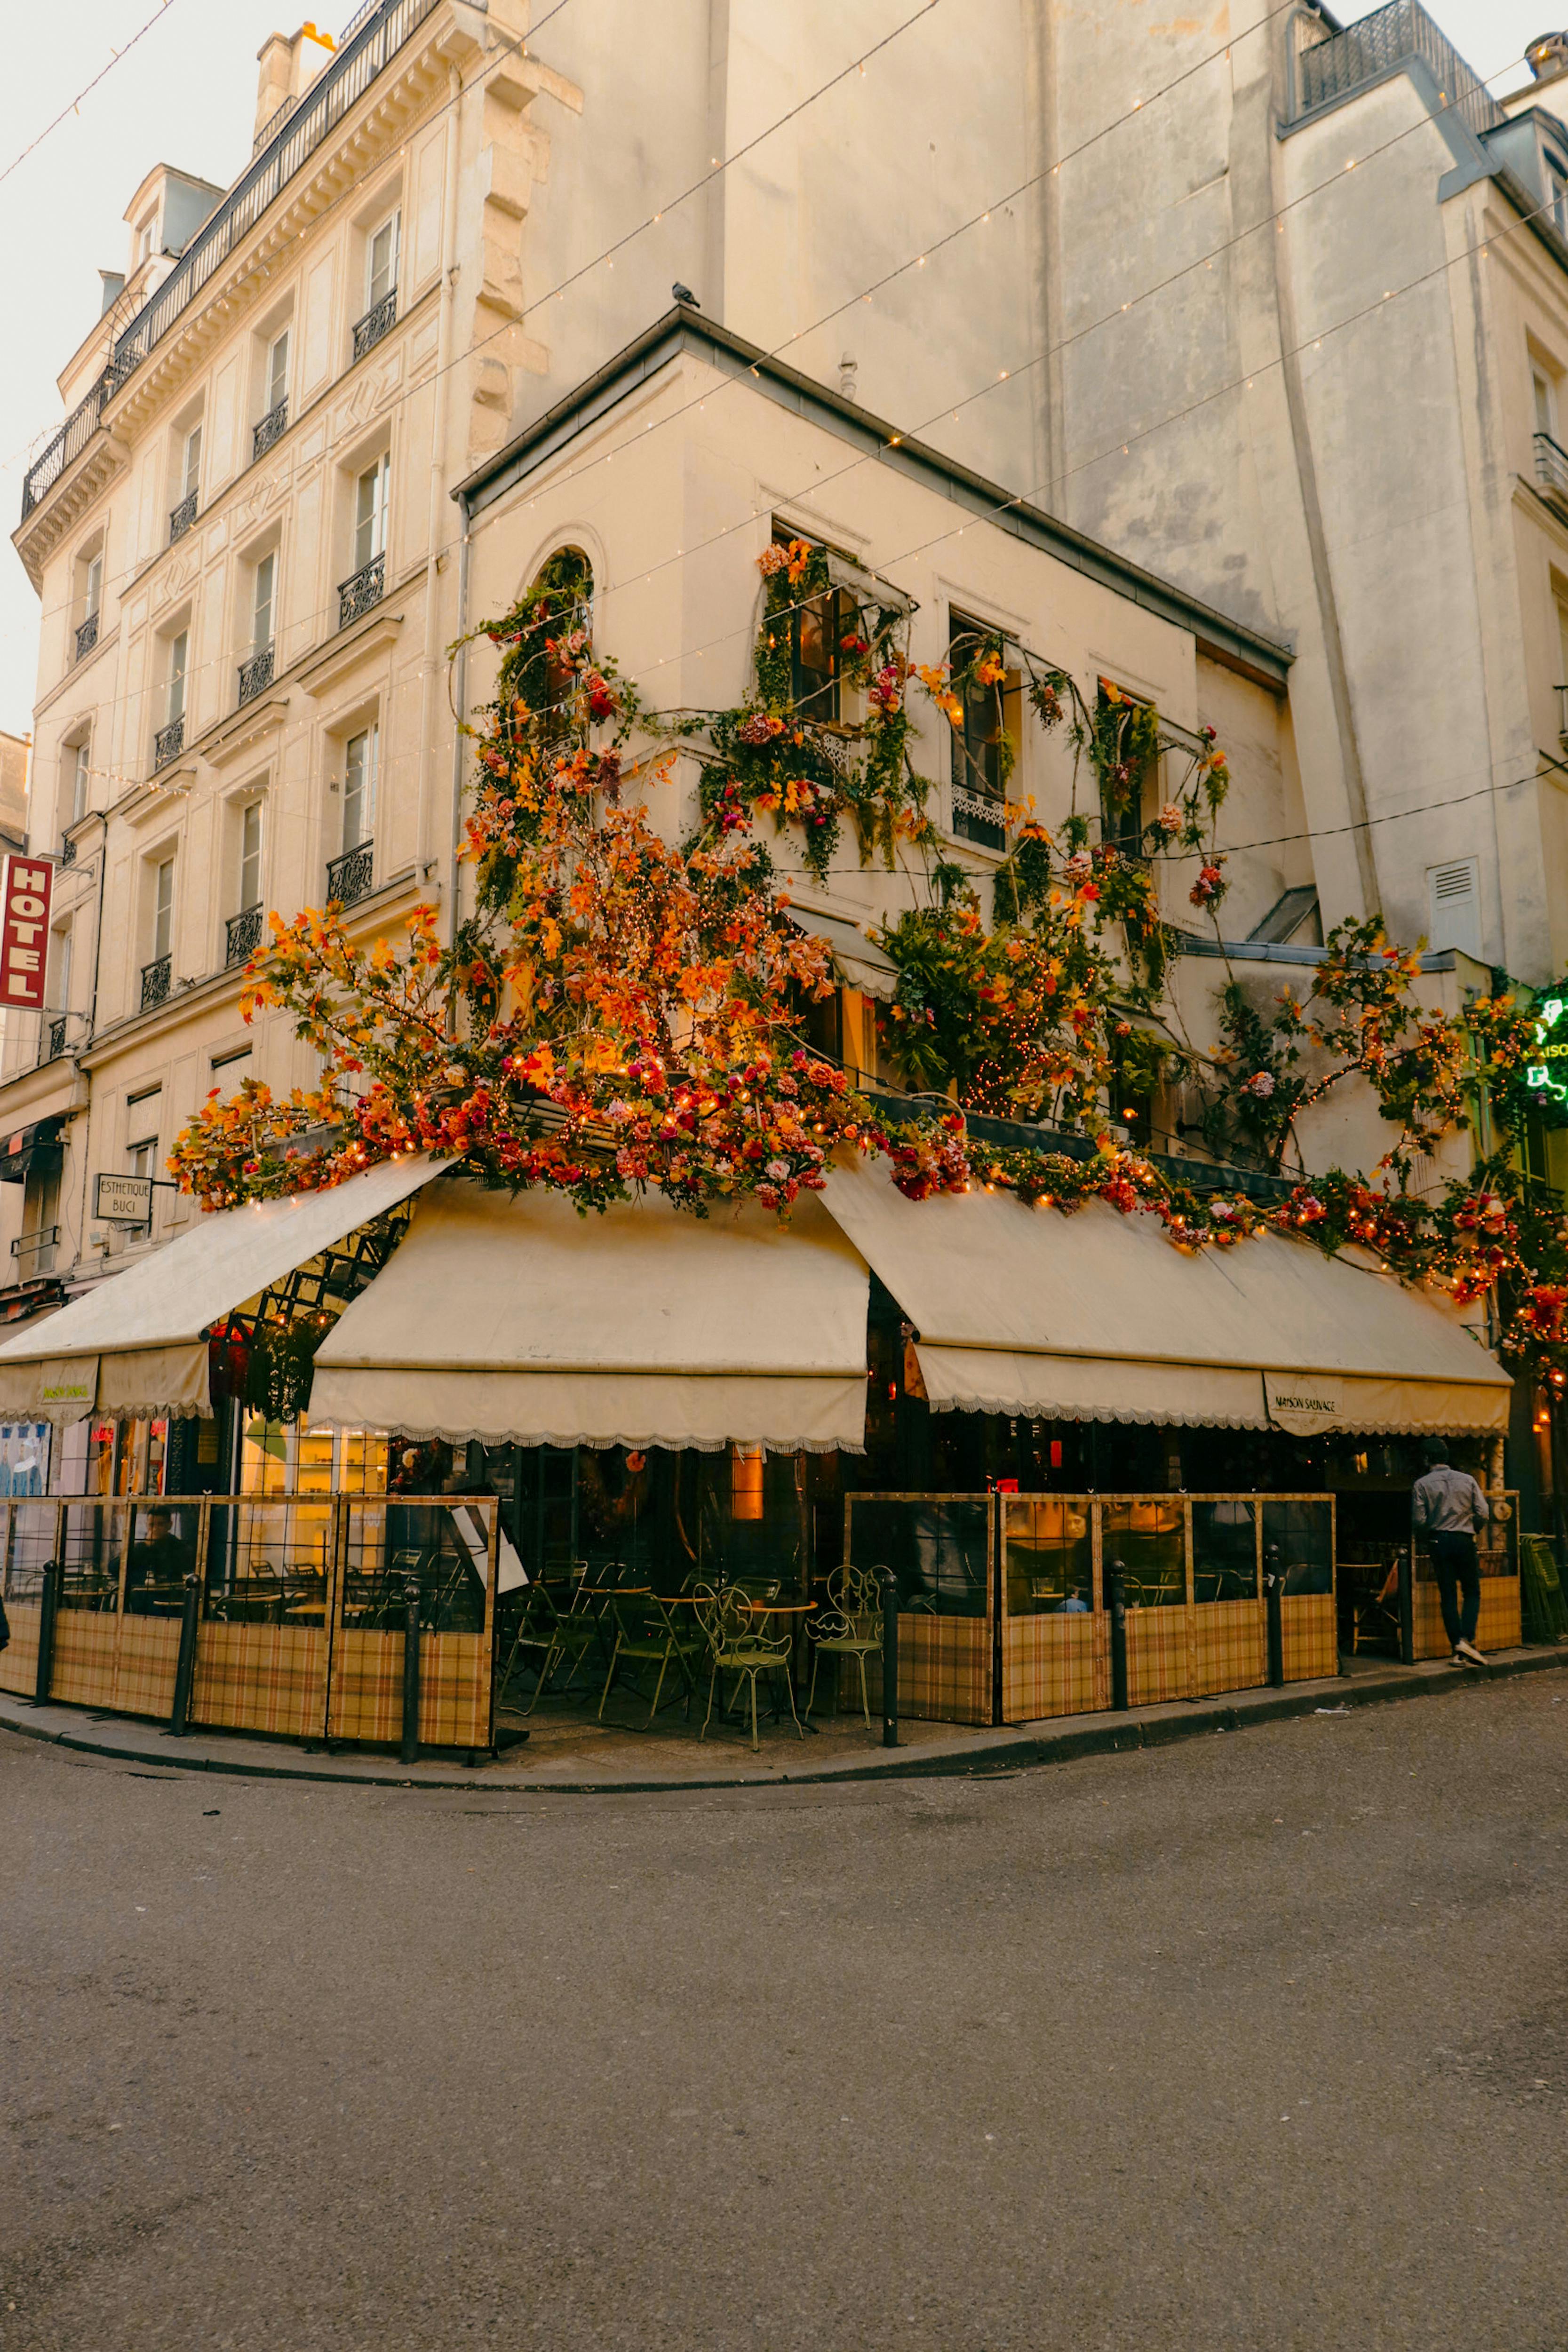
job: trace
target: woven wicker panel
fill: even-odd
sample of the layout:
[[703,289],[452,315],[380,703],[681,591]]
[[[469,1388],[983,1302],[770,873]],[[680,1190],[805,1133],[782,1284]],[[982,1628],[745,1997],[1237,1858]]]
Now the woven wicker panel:
[[1154,1704],[1188,1696],[1193,1689],[1189,1618],[1192,1612],[1187,1606],[1173,1605],[1126,1611],[1129,1706]]
[[60,1609],[56,1618],[49,1697],[60,1703],[111,1709],[114,1705],[115,1666],[120,1620],[115,1612]]
[[6,1603],[6,1613],[11,1632],[10,1646],[0,1652],[0,1690],[30,1696],[35,1693],[41,1604],[36,1601],[13,1601]]
[[[900,1717],[988,1727],[992,1721],[992,1666],[991,1625],[988,1618],[941,1617],[922,1612],[900,1613],[899,1714]],[[881,1669],[879,1654],[868,1660],[868,1684],[873,1714],[881,1705]]]
[[1109,1706],[1109,1627],[1104,1615],[1043,1613],[1005,1619],[1003,1627],[1003,1720],[1016,1723],[1099,1710]]
[[179,1617],[125,1616],[120,1620],[121,1634],[115,1665],[113,1706],[117,1711],[166,1720],[172,1716],[182,1627]]
[[[1480,1606],[1476,1638],[1477,1645],[1484,1651],[1519,1646],[1521,1640],[1521,1585],[1516,1576],[1487,1577],[1480,1581]],[[1443,1624],[1439,1591],[1436,1583],[1418,1579],[1415,1587],[1415,1654],[1417,1660],[1447,1658],[1452,1648]]]
[[[468,1633],[427,1634],[421,1643],[419,1727],[422,1744],[466,1748],[485,1748],[489,1742],[489,1644],[486,1635]],[[399,1727],[401,1718],[401,1695],[399,1691]]]
[[329,1732],[331,1738],[385,1743],[401,1737],[404,1633],[345,1629],[337,1633],[332,1662]]
[[1205,1696],[1261,1685],[1267,1682],[1267,1630],[1264,1605],[1258,1601],[1205,1602],[1194,1608],[1194,1696]]
[[1337,1606],[1333,1594],[1287,1596],[1281,1601],[1284,1671],[1286,1682],[1337,1675],[1339,1670]]
[[199,1626],[191,1722],[301,1738],[320,1737],[323,1729],[326,1635],[321,1629],[261,1624],[207,1622]]

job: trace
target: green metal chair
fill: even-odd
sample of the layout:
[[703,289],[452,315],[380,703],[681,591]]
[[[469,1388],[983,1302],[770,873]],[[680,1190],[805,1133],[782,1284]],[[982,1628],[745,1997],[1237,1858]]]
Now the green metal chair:
[[694,1612],[711,1659],[708,1707],[700,1737],[705,1738],[712,1716],[714,1695],[721,1674],[731,1673],[749,1685],[752,1747],[758,1750],[757,1680],[763,1675],[782,1675],[798,1738],[805,1737],[795,1708],[791,1672],[792,1638],[788,1633],[774,1637],[759,1630],[759,1616],[740,1587],[731,1584],[720,1592],[709,1587],[697,1587]]
[[823,1655],[854,1658],[858,1673],[864,1717],[868,1728],[871,1723],[865,1661],[881,1647],[881,1601],[877,1570],[844,1563],[827,1580],[827,1606],[807,1622],[806,1633],[815,1648],[806,1710],[808,1719],[813,1712],[818,1665]]
[[498,1704],[503,1701],[519,1663],[528,1664],[530,1653],[537,1655],[535,1687],[522,1713],[531,1715],[558,1664],[566,1662],[567,1671],[560,1691],[566,1691],[599,1639],[598,1626],[584,1580],[580,1581],[568,1606],[563,1609],[542,1581],[530,1586],[498,1689]]
[[623,1664],[658,1666],[647,1727],[651,1727],[658,1711],[663,1685],[672,1661],[677,1667],[686,1696],[688,1715],[696,1680],[689,1662],[701,1654],[707,1643],[700,1627],[689,1622],[693,1612],[679,1606],[673,1607],[649,1591],[616,1591],[610,1604],[616,1633],[598,1713],[602,1720],[611,1689]]

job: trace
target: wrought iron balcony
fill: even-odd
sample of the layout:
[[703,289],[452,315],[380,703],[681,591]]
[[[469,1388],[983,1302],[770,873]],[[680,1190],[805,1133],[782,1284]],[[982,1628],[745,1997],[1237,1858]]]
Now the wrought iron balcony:
[[29,1279],[28,1275],[20,1271],[23,1262],[31,1259],[31,1274],[35,1276],[53,1271],[55,1251],[60,1239],[60,1226],[55,1224],[21,1234],[12,1240],[10,1249],[13,1258],[18,1262],[19,1279]]
[[193,525],[197,514],[199,492],[192,490],[172,511],[170,517],[170,544],[176,542]]
[[273,681],[275,647],[270,643],[258,650],[238,668],[238,704],[243,706],[267,689]]
[[261,458],[287,431],[289,420],[289,404],[286,395],[253,427],[253,462]]
[[382,601],[384,593],[385,558],[384,552],[374,557],[348,581],[340,585],[340,629],[346,627]]
[[74,838],[67,835],[62,840],[58,860],[58,866],[63,870],[75,864],[78,854],[78,845]]
[[184,742],[184,718],[183,713],[169,721],[167,725],[157,731],[154,740],[153,768],[156,772],[181,755]]
[[369,895],[373,886],[374,868],[373,842],[367,839],[330,862],[327,870],[327,898],[343,908],[350,907]]
[[88,614],[79,625],[75,635],[76,659],[79,661],[94,649],[98,644],[100,626],[100,614],[97,610]]
[[40,1026],[38,1062],[40,1066],[61,1057],[65,1051],[68,1017],[64,1014],[53,1015],[46,1013],[41,1020]]
[[261,944],[263,927],[263,907],[258,902],[228,919],[226,926],[226,969],[247,964]]
[[1551,435],[1538,431],[1534,436],[1535,470],[1538,487],[1560,506],[1568,507],[1568,454]]
[[172,955],[165,954],[142,968],[140,1010],[145,1013],[166,1002],[170,992],[172,970]]
[[389,332],[396,319],[396,293],[395,289],[359,320],[353,328],[353,359],[356,363]]

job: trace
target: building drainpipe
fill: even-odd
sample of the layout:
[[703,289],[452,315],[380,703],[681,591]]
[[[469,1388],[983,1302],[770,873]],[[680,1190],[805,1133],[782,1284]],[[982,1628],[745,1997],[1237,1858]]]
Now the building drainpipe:
[[[449,895],[448,945],[455,948],[459,919],[458,882],[462,824],[463,770],[463,726],[466,711],[467,634],[471,535],[471,514],[467,496],[459,493],[458,501],[462,527],[459,554],[458,637],[453,698],[455,711],[451,793],[451,836],[449,847]],[[448,1034],[457,1035],[457,993],[449,987],[447,1004]]]
[[[96,1014],[100,982],[100,957],[107,872],[107,813],[96,812],[100,827],[100,874],[95,936],[92,992],[88,1019],[86,1045],[89,1047],[96,1032]],[[80,1265],[84,1254],[88,1225],[87,1201],[88,1197],[89,1150],[83,1150],[81,1204],[76,1262]],[[88,1135],[90,1139],[91,1097],[91,1078],[89,1073]]]
[[457,226],[462,83],[458,66],[447,63],[450,100],[446,136],[441,292],[435,380],[435,406],[428,513],[424,653],[421,689],[416,849],[421,884],[429,862],[427,838],[435,761],[433,737],[436,680],[438,667],[437,626],[437,583],[447,474],[447,442],[457,262]]

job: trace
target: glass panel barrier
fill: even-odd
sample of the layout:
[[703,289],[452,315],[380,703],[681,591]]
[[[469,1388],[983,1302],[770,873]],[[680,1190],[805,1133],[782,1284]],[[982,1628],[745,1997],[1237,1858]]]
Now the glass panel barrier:
[[972,1618],[987,1615],[990,1500],[984,1496],[872,1496],[848,1497],[847,1556],[859,1567],[889,1566],[897,1574],[900,1611]]
[[1240,1495],[1193,1499],[1194,1598],[1198,1604],[1259,1599],[1258,1523],[1256,1500]]
[[1106,1501],[1101,1507],[1103,1555],[1107,1570],[1115,1559],[1123,1562],[1125,1600],[1129,1610],[1185,1605],[1187,1599],[1184,1507],[1181,1497],[1122,1498]]
[[203,1609],[208,1622],[324,1629],[329,1576],[334,1554],[335,1507],[315,1498],[258,1496],[246,1498],[216,1498],[212,1505]]
[[1003,1553],[1005,1608],[1008,1617],[1051,1613],[1088,1613],[1094,1608],[1091,1501],[1084,1496],[1001,1497],[1003,1515]]
[[42,1599],[45,1570],[56,1558],[61,1506],[52,1501],[25,1501],[14,1504],[6,1596],[8,1601],[37,1602]]
[[127,1515],[120,1502],[68,1501],[62,1506],[58,1556],[62,1570],[58,1601],[60,1609],[106,1614],[117,1613],[120,1607],[120,1578]]
[[1285,1576],[1285,1593],[1289,1597],[1332,1594],[1334,1587],[1333,1505],[1328,1497],[1266,1496],[1262,1498],[1262,1541],[1266,1565],[1271,1549],[1277,1546]]
[[127,1616],[178,1618],[184,1613],[185,1580],[196,1567],[202,1507],[199,1500],[164,1501],[156,1497],[142,1497],[130,1506],[130,1543],[124,1580],[124,1607]]

